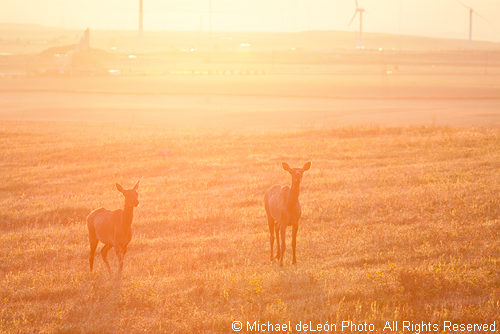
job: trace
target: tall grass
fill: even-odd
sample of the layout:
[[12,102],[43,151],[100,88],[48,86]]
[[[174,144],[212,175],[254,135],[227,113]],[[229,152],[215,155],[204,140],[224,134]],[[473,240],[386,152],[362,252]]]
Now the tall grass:
[[[187,332],[231,332],[231,321],[368,321],[381,326],[389,320],[482,322],[498,320],[500,311],[499,236],[500,132],[496,129],[457,129],[426,127],[392,128],[368,127],[286,132],[178,131],[170,134],[159,126],[55,123],[7,123],[0,124],[0,332],[86,333]],[[89,274],[86,214],[96,207],[120,208],[124,201],[114,187],[115,181],[129,187],[140,177],[140,206],[136,209],[133,225],[134,235],[126,256],[123,277],[109,276],[101,259],[96,257],[95,272]],[[290,183],[289,176],[279,165],[284,160],[297,167],[310,159],[314,165],[304,177],[300,199],[304,210],[298,233],[296,266],[291,264],[290,230],[284,268],[269,262],[269,247],[263,197],[265,190],[274,183]],[[114,253],[109,257],[114,269],[118,268]]]

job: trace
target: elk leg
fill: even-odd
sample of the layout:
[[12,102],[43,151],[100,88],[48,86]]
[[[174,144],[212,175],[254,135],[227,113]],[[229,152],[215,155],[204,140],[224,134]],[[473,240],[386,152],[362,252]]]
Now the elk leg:
[[123,261],[124,253],[122,247],[117,246],[116,248],[115,246],[115,252],[118,258],[119,264],[119,271],[117,272],[121,273],[122,271],[123,265]]
[[292,230],[292,245],[293,259],[292,264],[296,264],[296,237],[298,229],[298,225],[293,225]]
[[98,241],[93,223],[92,223],[91,219],[88,218],[87,224],[89,233],[90,253],[89,257],[90,271],[92,272],[93,268],[93,264],[95,255],[95,253],[98,243]]
[[273,254],[274,236],[274,220],[271,218],[273,217],[268,216],[268,221],[270,237],[270,260],[272,263],[273,259]]
[[281,239],[281,247],[280,262],[280,266],[283,266],[284,255],[286,247],[285,245],[286,235],[286,224],[282,223],[284,224],[279,224],[281,225],[280,229]]
[[105,244],[101,250],[101,254],[102,258],[105,263],[107,267],[109,272],[111,273],[111,270],[110,265],[107,259],[107,255],[108,251],[113,247],[110,245],[106,244],[106,246]]
[[281,245],[280,244],[279,230],[279,226],[277,223],[274,228],[275,229],[277,249],[277,254],[276,259],[279,260],[280,260],[280,249]]
[[97,247],[98,241],[96,240],[92,240],[91,238],[90,243],[90,257],[89,255],[90,271],[94,270],[93,269],[93,265],[94,261],[95,253]]

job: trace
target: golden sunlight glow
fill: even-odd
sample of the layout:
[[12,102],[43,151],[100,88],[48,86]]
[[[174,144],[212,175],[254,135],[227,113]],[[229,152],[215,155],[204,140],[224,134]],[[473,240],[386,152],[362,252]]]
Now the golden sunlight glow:
[[7,333],[326,333],[465,333],[464,328],[484,328],[467,333],[490,333],[499,328],[499,315],[500,135],[500,0],[459,0],[474,6],[472,37],[469,41],[469,9],[457,0],[356,0],[316,0],[0,0],[0,334]]
[[[348,23],[354,11],[355,5],[354,0],[333,1],[329,0],[275,0],[271,1],[259,0],[248,1],[244,0],[144,0],[144,30],[189,30],[244,31],[292,31],[315,30],[354,30],[358,28],[356,22],[348,27]],[[128,29],[137,29],[138,22],[138,0],[81,0],[69,1],[49,0],[45,1],[33,0],[23,1],[3,1],[0,5],[0,22],[29,23],[80,29],[85,28],[113,30]],[[364,27],[367,32],[380,32],[402,34],[422,35],[436,37],[467,38],[469,21],[468,10],[455,0],[436,1],[432,0],[413,1],[409,0],[360,0],[360,6],[366,9]],[[500,41],[500,2],[487,0],[464,1],[485,19],[474,16],[474,37],[479,40]]]

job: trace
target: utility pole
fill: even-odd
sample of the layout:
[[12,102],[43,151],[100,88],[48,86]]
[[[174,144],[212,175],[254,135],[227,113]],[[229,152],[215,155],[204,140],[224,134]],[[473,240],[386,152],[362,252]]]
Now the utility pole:
[[472,27],[473,13],[473,9],[471,8],[469,8],[469,49],[472,49]]
[[363,40],[362,36],[363,28],[363,11],[361,11],[359,12],[360,16],[360,23],[359,40],[359,46],[362,47],[363,45]]

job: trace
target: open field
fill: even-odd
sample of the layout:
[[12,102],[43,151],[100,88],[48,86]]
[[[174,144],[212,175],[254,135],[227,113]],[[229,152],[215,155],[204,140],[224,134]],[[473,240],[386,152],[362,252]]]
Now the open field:
[[[338,323],[343,320],[373,323],[380,327],[388,320],[439,321],[448,320],[463,323],[498,321],[500,311],[499,236],[500,133],[498,129],[430,127],[355,127],[313,129],[235,130],[228,127],[167,129],[164,125],[147,122],[57,122],[3,121],[0,126],[0,231],[0,332],[90,333],[185,332],[231,332],[231,321],[305,321]],[[100,258],[96,258],[96,272],[89,274],[86,216],[95,207],[121,208],[123,199],[114,187],[115,181],[129,187],[140,177],[140,206],[136,209],[133,225],[135,233],[126,256],[123,278],[109,277]],[[279,163],[286,160],[294,166],[312,160],[312,169],[303,176],[301,198],[303,213],[298,234],[297,265],[291,265],[290,230],[284,267],[269,263],[269,242],[263,200],[264,191],[273,184],[291,181]],[[115,270],[117,264],[114,252],[110,257]]]
[[294,66],[288,66],[300,74],[251,76],[189,75],[129,76],[115,77],[25,77],[0,79],[0,120],[101,122],[160,123],[169,128],[214,128],[266,130],[302,129],[373,125],[388,126],[424,125],[429,126],[500,127],[500,73],[483,74],[481,67],[459,67],[456,74],[443,67],[438,68],[436,73],[418,73],[418,65],[400,69],[403,73],[386,75],[374,70],[366,75],[359,72],[344,74],[308,74]]
[[[187,52],[175,50],[154,53],[140,52],[132,58],[128,56],[131,50],[123,49],[112,51],[95,50],[83,55],[85,66],[75,65],[75,73],[58,72],[67,68],[58,68],[58,50],[41,54],[0,56],[0,120],[11,120],[107,122],[113,121],[161,123],[171,127],[219,127],[262,130],[267,129],[326,128],[364,125],[401,126],[409,125],[478,127],[499,127],[500,121],[500,52],[493,46],[484,50],[366,50],[315,50],[313,46],[328,45],[317,41],[309,45],[309,49],[289,51],[292,41],[288,40],[286,50],[274,51],[256,49],[244,50],[233,49],[214,51]],[[309,40],[298,33],[294,40],[305,42]],[[276,39],[275,35],[265,35],[268,43]],[[109,75],[109,68],[118,71],[119,75]],[[310,34],[316,37],[323,35],[319,32]]]

